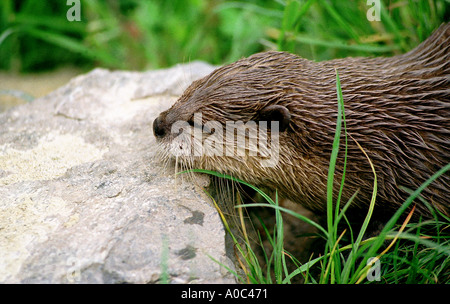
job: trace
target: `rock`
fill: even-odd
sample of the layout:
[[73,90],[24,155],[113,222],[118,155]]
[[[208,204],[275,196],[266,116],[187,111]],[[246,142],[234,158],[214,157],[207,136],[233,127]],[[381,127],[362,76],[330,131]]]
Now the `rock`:
[[44,97],[0,114],[0,283],[150,283],[159,282],[182,283],[234,283],[235,279],[223,266],[234,268],[225,253],[225,233],[220,217],[202,189],[210,182],[206,176],[198,176],[196,185],[181,175],[176,178],[171,170],[163,167],[155,158],[155,142],[151,126],[153,119],[163,110],[169,107],[192,81],[211,72],[213,67],[198,61],[168,69],[141,73],[98,69],[73,79],[66,85]]

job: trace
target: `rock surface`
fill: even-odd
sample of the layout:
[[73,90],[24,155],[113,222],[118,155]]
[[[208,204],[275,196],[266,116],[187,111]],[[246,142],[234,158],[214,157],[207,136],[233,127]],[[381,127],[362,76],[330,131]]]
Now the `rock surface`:
[[224,228],[216,211],[201,189],[210,181],[205,177],[199,177],[197,185],[177,177],[155,159],[155,142],[150,124],[159,113],[169,107],[192,81],[211,72],[214,67],[198,62],[162,70],[141,73],[119,71],[115,72],[99,69],[73,79],[66,85],[46,96],[25,105],[16,107],[0,115],[0,283],[148,283],[159,282],[182,283],[234,283],[235,279],[221,264],[232,267],[225,253]]

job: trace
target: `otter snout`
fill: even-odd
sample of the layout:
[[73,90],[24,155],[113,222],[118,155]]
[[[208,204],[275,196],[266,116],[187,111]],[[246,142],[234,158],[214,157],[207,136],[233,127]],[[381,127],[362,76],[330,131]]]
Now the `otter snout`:
[[[189,124],[188,117],[190,116],[188,111],[182,113],[177,109],[170,109],[163,112],[153,121],[153,133],[157,139],[161,139],[171,134],[175,136],[180,134],[180,129],[182,129]],[[177,124],[181,122],[181,125]]]
[[154,120],[153,125],[153,132],[156,138],[163,138],[166,134],[166,130],[164,126],[164,118],[160,115]]

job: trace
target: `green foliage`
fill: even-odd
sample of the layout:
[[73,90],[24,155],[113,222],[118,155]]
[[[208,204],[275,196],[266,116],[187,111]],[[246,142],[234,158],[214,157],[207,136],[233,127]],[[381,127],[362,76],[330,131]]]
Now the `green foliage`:
[[0,69],[28,71],[47,69],[65,64],[70,64],[90,68],[97,66],[119,69],[134,69],[139,70],[163,67],[199,59],[215,64],[227,63],[256,52],[271,49],[286,50],[314,60],[324,60],[338,57],[368,55],[390,55],[407,51],[424,39],[442,22],[449,19],[449,0],[436,0],[382,1],[381,22],[369,22],[366,16],[369,7],[364,0],[345,1],[331,0],[253,0],[247,1],[167,0],[81,0],[81,21],[68,22],[66,15],[71,6],[60,0],[35,1],[31,0],[2,0],[0,4]]
[[[265,199],[267,203],[263,203],[235,206],[238,208],[267,207],[275,210],[276,223],[272,234],[262,221],[262,226],[271,246],[271,250],[265,251],[261,238],[260,243],[263,251],[265,264],[261,264],[248,238],[244,236],[245,240],[244,244],[233,234],[222,211],[217,207],[227,230],[231,234],[235,247],[240,254],[240,263],[244,270],[246,277],[239,276],[235,271],[229,269],[241,283],[289,284],[297,276],[302,276],[305,283],[317,283],[326,284],[330,283],[347,284],[361,283],[390,284],[408,283],[423,284],[450,283],[450,235],[449,231],[450,219],[441,214],[435,214],[435,219],[413,223],[397,223],[400,217],[411,203],[427,185],[439,176],[450,170],[450,164],[440,170],[410,196],[396,213],[378,236],[362,239],[370,219],[370,210],[362,228],[359,232],[357,240],[351,239],[347,245],[342,245],[345,232],[336,238],[336,227],[345,214],[346,207],[339,211],[339,216],[330,216],[331,225],[327,228],[321,226],[310,219],[285,208],[279,206],[277,197],[274,201],[260,189],[244,181],[228,175],[212,171],[196,169],[192,172],[205,173],[244,184],[257,192]],[[321,236],[325,239],[326,243],[323,254],[302,265],[295,257],[295,253],[289,253],[285,251],[282,212],[289,214],[317,228]],[[380,261],[380,280],[368,280],[368,274],[373,266],[368,260],[375,257]],[[289,271],[287,266],[287,258],[298,268]],[[386,241],[391,243],[388,247],[384,249]]]

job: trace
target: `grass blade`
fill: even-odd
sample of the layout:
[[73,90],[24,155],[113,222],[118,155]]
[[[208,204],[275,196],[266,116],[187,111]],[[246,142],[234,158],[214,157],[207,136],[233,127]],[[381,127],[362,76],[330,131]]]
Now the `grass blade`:
[[62,34],[54,33],[49,33],[49,32],[33,28],[24,28],[23,31],[33,37],[50,43],[72,52],[77,53],[83,54],[85,56],[95,60],[102,60],[106,64],[117,66],[122,64],[119,59],[112,56],[110,54],[99,49],[92,50],[81,43],[77,40],[69,37]]

